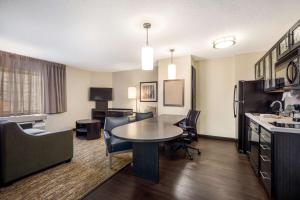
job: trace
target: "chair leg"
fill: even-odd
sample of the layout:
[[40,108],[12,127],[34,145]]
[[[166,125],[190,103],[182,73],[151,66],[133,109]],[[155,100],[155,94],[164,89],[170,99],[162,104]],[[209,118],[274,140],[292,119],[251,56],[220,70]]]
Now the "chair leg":
[[185,151],[187,156],[189,160],[193,160],[192,154],[190,153],[188,147],[186,146],[184,146]]
[[106,156],[108,156],[108,152],[106,148]]
[[198,148],[190,147],[192,146],[187,146],[187,148],[197,151],[198,155],[202,154],[201,153],[199,149]]
[[109,166],[111,170],[112,168],[112,154],[107,155],[109,156]]

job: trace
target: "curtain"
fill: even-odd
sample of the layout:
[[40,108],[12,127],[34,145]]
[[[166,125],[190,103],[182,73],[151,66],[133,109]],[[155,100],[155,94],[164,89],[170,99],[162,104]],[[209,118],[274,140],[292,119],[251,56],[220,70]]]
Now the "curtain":
[[50,62],[19,55],[0,51],[0,116],[19,115],[25,114],[46,113],[58,113],[66,111],[66,93],[65,89],[66,85],[65,78],[65,65]]
[[66,69],[65,65],[48,63],[44,66],[43,70],[44,90],[45,91],[44,96],[45,99],[44,104],[44,112],[47,113],[57,113],[66,112]]

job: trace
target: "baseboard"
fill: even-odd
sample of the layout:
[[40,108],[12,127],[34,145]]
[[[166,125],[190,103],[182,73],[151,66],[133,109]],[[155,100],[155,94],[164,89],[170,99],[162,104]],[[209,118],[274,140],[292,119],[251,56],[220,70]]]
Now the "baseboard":
[[203,134],[198,134],[198,137],[203,138],[213,139],[217,140],[230,141],[234,142],[237,140],[235,138],[231,138],[218,136],[207,135]]

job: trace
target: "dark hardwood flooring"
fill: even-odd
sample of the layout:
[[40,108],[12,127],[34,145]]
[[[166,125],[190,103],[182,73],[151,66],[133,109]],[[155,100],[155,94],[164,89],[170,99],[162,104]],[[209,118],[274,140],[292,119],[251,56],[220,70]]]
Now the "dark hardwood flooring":
[[263,200],[268,199],[266,194],[258,180],[255,176],[247,157],[237,153],[234,142],[203,138],[199,138],[199,142],[194,146],[198,146],[202,152],[199,157],[195,152],[193,161],[185,159],[183,152],[178,152],[176,158],[168,156],[163,151],[160,157],[160,181],[158,185],[133,176],[132,170],[130,164],[118,173],[84,197],[84,200],[93,200],[100,199],[111,200],[109,199],[124,200],[132,199],[136,200],[157,199],[169,200],[173,199],[188,200],[195,200],[199,199],[204,200],[251,200],[256,199]]

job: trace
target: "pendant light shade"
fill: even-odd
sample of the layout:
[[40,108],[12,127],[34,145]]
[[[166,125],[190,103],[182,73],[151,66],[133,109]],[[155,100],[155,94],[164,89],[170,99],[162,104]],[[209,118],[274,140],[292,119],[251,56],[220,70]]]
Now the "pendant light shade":
[[143,47],[142,48],[142,53],[141,51],[142,59],[141,57],[142,61],[142,70],[153,70],[153,48],[149,46],[145,46]]
[[149,46],[148,37],[148,29],[151,28],[151,24],[149,23],[144,23],[143,26],[146,30],[147,35],[146,36],[146,46],[142,47],[141,54],[142,66],[142,70],[153,70],[153,48]]
[[176,66],[173,62],[173,55],[174,49],[170,49],[171,55],[171,62],[168,66],[168,79],[176,79]]

